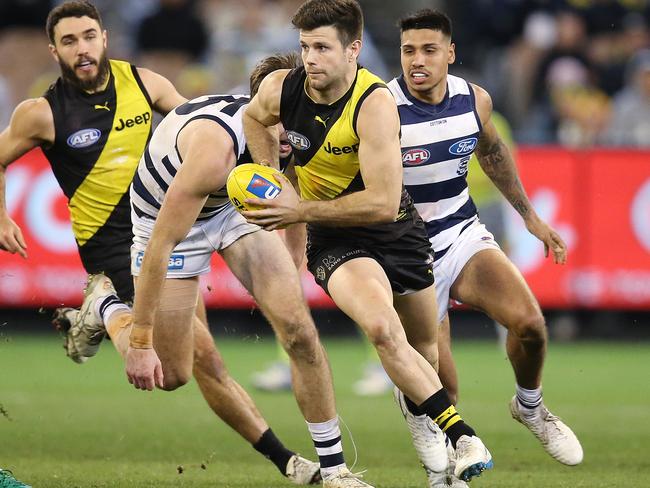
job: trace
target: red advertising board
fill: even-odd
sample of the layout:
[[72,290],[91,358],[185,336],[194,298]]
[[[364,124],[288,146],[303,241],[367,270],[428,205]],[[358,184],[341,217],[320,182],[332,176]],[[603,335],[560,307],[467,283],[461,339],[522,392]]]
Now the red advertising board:
[[579,221],[581,231],[589,240],[584,262],[573,272],[571,288],[575,302],[588,306],[632,308],[650,308],[650,154],[611,150],[592,153],[590,159],[589,204],[584,207],[584,220]]
[[[544,258],[542,245],[526,231],[519,217],[512,211],[507,220],[510,254],[544,307],[561,308],[581,307],[650,309],[650,152],[607,150],[574,151],[558,148],[523,148],[518,151],[518,162],[522,180],[538,213],[559,231],[570,247],[568,265],[559,266]],[[79,304],[85,275],[80,263],[68,218],[66,202],[41,152],[37,149],[10,166],[6,174],[7,204],[10,215],[22,229],[28,246],[28,260],[0,251],[0,307],[12,306],[35,307]],[[202,277],[202,288],[208,307],[251,307],[253,302],[219,257],[215,256],[211,273]],[[311,307],[331,307],[332,303],[307,272],[303,272],[303,285]]]
[[523,148],[518,153],[519,167],[523,183],[537,212],[558,231],[569,245],[568,261],[565,266],[554,265],[551,259],[543,259],[542,245],[527,233],[519,217],[510,215],[509,238],[511,258],[520,269],[543,306],[564,308],[575,307],[635,309],[650,309],[650,152],[604,149],[585,151],[572,151],[555,148]]

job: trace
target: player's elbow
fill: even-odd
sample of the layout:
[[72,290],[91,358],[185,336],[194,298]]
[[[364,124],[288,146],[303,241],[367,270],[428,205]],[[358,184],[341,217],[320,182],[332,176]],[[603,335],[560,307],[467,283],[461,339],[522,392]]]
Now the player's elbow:
[[242,118],[242,123],[245,130],[249,130],[252,128],[261,127],[265,127],[256,115],[253,110],[251,110],[249,105],[244,111]]
[[393,222],[398,218],[400,204],[399,200],[395,201],[391,199],[383,201],[381,205],[378,209],[376,213],[378,223],[388,223]]

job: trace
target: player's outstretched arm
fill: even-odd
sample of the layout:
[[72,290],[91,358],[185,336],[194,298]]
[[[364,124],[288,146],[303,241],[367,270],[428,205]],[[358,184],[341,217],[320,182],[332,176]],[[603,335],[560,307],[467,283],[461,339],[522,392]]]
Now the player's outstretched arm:
[[50,143],[54,141],[54,126],[52,114],[49,104],[44,98],[26,100],[17,106],[13,114],[8,127],[0,133],[0,248],[13,254],[17,253],[26,258],[26,244],[19,226],[9,217],[6,207],[5,194],[5,172],[8,165],[33,148],[44,143]]
[[153,333],[160,297],[165,281],[169,257],[174,247],[186,237],[197,218],[210,193],[222,188],[225,183],[228,172],[235,164],[234,146],[231,138],[219,124],[204,118],[187,125],[178,138],[178,147],[183,163],[166,194],[145,252],[140,275],[136,281],[133,327],[126,359],[128,381],[138,389],[151,390],[156,386],[162,387],[163,378],[159,360],[153,348]]
[[188,100],[177,92],[175,87],[168,79],[157,73],[145,68],[137,68],[140,77],[151,100],[154,110],[161,114],[165,115],[179,105],[184,103]]
[[510,150],[500,137],[491,119],[492,109],[492,101],[488,92],[476,85],[471,85],[475,93],[477,111],[481,119],[482,127],[477,146],[476,153],[479,163],[486,174],[514,208],[523,218],[527,228],[530,232],[543,242],[546,256],[548,256],[549,249],[553,251],[554,263],[562,264],[566,262],[567,247],[559,234],[538,216],[533,207],[521,182],[515,162]]
[[248,148],[254,162],[274,167],[279,169],[279,151],[278,132],[276,126],[280,121],[279,117],[282,86],[284,80],[290,70],[277,70],[264,78],[256,95],[252,98],[243,115],[243,125]]

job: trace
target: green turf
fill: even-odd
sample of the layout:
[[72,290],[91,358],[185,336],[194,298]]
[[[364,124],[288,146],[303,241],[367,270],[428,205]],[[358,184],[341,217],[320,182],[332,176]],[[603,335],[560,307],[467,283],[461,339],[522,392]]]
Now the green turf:
[[[289,487],[274,467],[213,416],[193,383],[174,393],[136,391],[126,382],[121,361],[108,342],[98,356],[82,366],[66,359],[56,337],[5,335],[0,341],[0,402],[8,418],[0,417],[0,466],[13,470],[16,476],[37,488],[114,487]],[[461,377],[461,413],[477,429],[493,453],[495,468],[470,484],[475,488],[574,488],[649,487],[650,403],[647,374],[650,344],[598,344],[552,345],[545,373],[545,396],[547,404],[570,424],[581,438],[586,453],[583,465],[567,469],[549,458],[523,426],[511,420],[506,406],[513,392],[512,372],[506,360],[494,343],[457,343],[455,350]],[[389,396],[372,400],[352,396],[350,386],[360,373],[365,351],[358,341],[325,341],[332,361],[340,414],[352,431],[360,457],[355,469],[367,469],[366,478],[378,487],[426,487],[425,477],[417,462],[403,421]],[[313,449],[291,394],[251,393],[279,437],[290,447],[313,457]],[[275,347],[269,338],[261,340],[232,339],[219,342],[232,373],[247,388],[249,375],[274,357]],[[348,436],[344,433],[347,458],[350,464],[355,456]]]

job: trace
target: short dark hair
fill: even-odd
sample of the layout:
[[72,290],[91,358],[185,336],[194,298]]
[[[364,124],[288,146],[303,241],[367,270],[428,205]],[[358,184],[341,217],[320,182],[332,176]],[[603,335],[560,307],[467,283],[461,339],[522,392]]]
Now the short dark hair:
[[101,29],[103,29],[102,21],[99,12],[95,6],[86,0],[70,0],[52,9],[48,15],[46,23],[46,30],[50,43],[54,44],[54,30],[59,21],[65,18],[74,17],[80,18],[86,16],[97,21]]
[[398,23],[401,32],[414,29],[429,29],[439,31],[449,38],[451,39],[452,35],[452,23],[449,17],[441,11],[429,9],[423,9],[399,19]]
[[337,30],[339,39],[345,47],[354,41],[362,38],[363,26],[363,14],[359,3],[355,0],[308,0],[297,10],[292,19],[292,23],[296,28],[309,31],[320,27],[329,26],[333,26]]
[[271,73],[280,69],[292,69],[302,65],[301,60],[299,55],[294,52],[283,54],[276,54],[265,58],[258,62],[251,74],[249,79],[250,87],[250,94],[252,98],[257,93],[264,78]]

